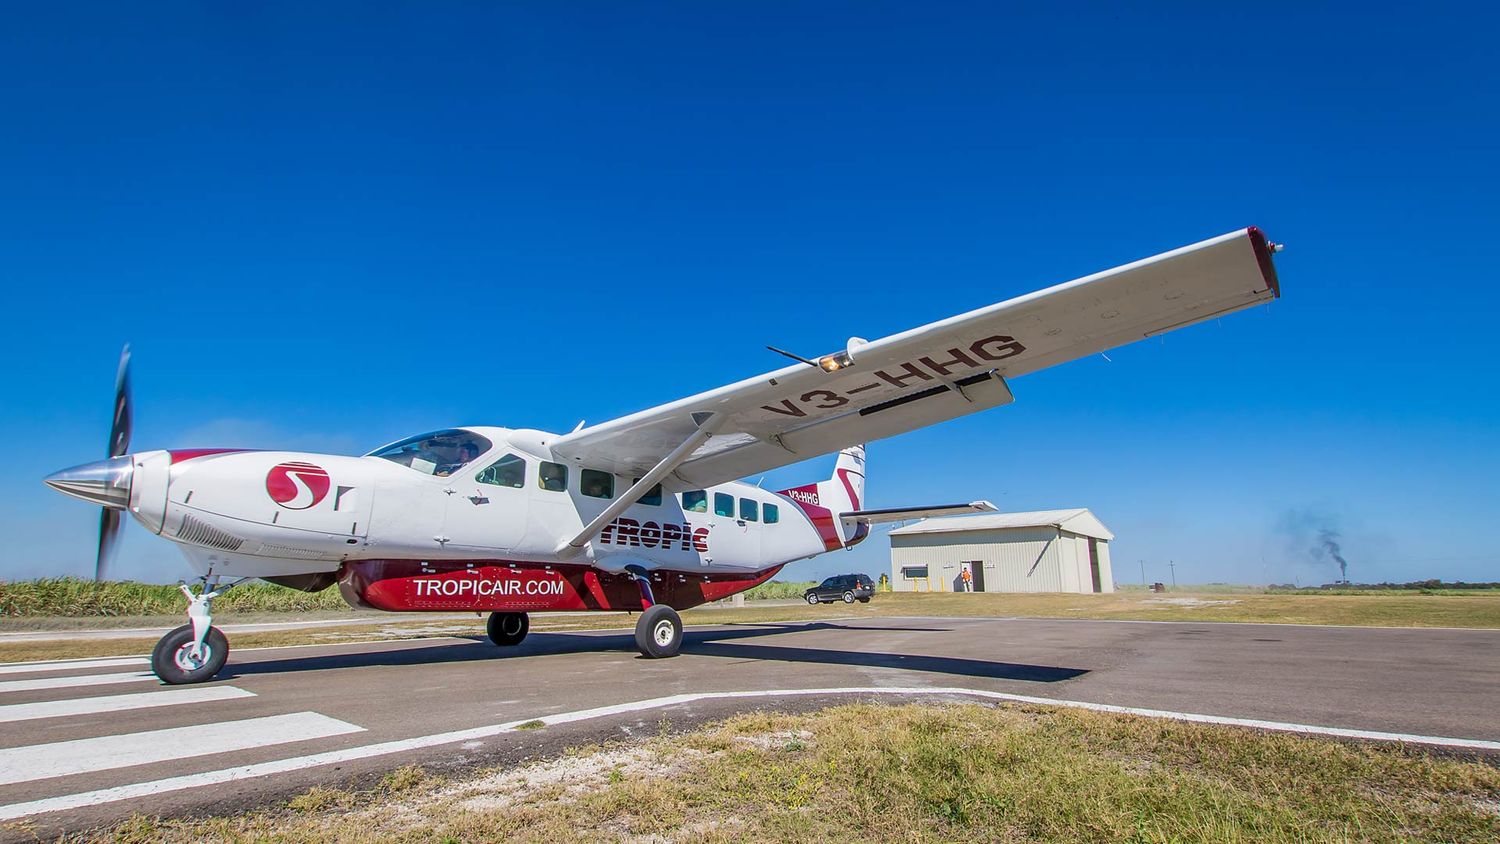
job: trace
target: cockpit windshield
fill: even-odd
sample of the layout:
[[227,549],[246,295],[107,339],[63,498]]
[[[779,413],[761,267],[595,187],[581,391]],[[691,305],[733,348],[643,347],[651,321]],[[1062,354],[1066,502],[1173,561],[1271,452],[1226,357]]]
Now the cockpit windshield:
[[449,429],[414,436],[377,450],[366,455],[385,459],[427,474],[442,477],[450,476],[492,448],[490,440],[470,431],[459,429]]

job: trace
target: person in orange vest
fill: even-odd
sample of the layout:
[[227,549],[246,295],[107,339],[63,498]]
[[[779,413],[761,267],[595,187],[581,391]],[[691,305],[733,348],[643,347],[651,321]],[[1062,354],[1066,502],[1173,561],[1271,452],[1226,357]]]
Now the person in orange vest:
[[973,575],[970,567],[966,565],[961,568],[961,577],[963,584],[963,588],[965,592],[972,592],[972,585]]

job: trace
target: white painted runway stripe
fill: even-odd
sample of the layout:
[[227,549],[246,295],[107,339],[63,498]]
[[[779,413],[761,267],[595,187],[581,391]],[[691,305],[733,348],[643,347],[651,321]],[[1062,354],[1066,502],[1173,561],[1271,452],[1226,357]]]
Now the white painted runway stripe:
[[83,669],[145,665],[149,664],[149,659],[144,657],[123,657],[121,658],[38,662],[26,663],[0,664],[0,674],[34,673]]
[[17,783],[126,767],[360,732],[364,728],[312,712],[289,714],[60,742],[0,750],[0,785]]
[[85,675],[69,677],[51,677],[22,680],[0,681],[0,693],[106,685],[131,682],[154,681],[158,679],[150,672],[132,672],[124,673]]
[[19,704],[0,705],[0,723],[59,717],[84,715],[194,703],[203,703],[242,698],[255,697],[254,693],[230,686],[209,686],[184,688],[172,690],[131,694],[102,696]]
[[489,737],[515,731],[521,725],[540,721],[550,726],[709,700],[847,695],[886,696],[966,696],[1006,702],[1069,707],[1149,717],[1319,735],[1453,747],[1500,752],[1500,741],[1451,738],[1338,728],[1147,709],[1012,694],[955,687],[856,687],[691,693],[676,695],[381,743],[273,761],[0,806],[0,820],[6,820],[272,775]]

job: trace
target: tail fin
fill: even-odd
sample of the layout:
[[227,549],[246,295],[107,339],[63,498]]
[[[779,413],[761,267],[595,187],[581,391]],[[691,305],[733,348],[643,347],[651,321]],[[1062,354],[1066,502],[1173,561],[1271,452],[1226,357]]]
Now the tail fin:
[[865,499],[865,450],[863,444],[846,448],[839,452],[832,478],[816,483],[781,491],[802,509],[819,529],[827,550],[851,547],[867,537],[869,529],[867,524],[848,521],[840,518],[842,514],[862,509]]
[[[836,508],[836,512],[849,512],[863,509],[865,500],[865,446],[855,445],[840,451],[838,457],[832,482],[838,492],[843,494],[842,506]],[[840,500],[830,497],[830,500]]]

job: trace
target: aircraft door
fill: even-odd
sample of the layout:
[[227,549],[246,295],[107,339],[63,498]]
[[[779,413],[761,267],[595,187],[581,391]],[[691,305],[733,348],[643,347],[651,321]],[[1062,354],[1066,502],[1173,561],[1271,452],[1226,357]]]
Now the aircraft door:
[[748,568],[758,568],[762,562],[762,537],[760,504],[756,499],[736,496],[723,492],[712,492],[714,520],[710,543],[714,564]]
[[534,462],[514,453],[502,453],[481,464],[476,472],[473,467],[456,476],[448,488],[447,515],[445,526],[449,550],[472,550],[482,555],[502,551],[512,551],[519,547],[529,518],[528,476],[535,471],[528,465]]

